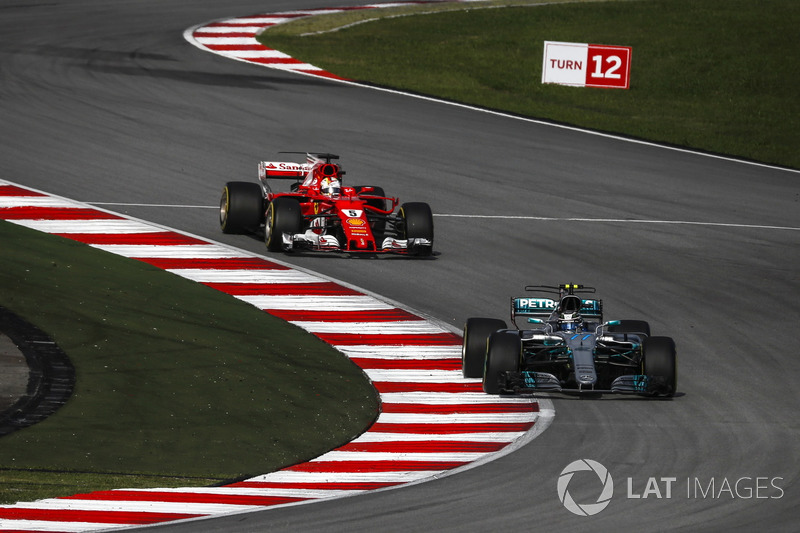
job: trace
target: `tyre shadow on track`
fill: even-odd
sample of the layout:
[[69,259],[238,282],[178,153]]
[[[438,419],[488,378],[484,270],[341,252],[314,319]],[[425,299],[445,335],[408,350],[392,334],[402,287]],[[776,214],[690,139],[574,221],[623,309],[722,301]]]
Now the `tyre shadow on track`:
[[[333,257],[341,259],[362,259],[385,260],[400,260],[407,261],[411,260],[422,261],[428,260],[429,261],[435,260],[442,255],[441,252],[433,251],[430,255],[424,256],[417,256],[385,252],[381,253],[361,252],[352,253],[341,251],[320,251],[304,250],[300,249],[287,252],[275,252],[273,256],[278,257]],[[264,233],[252,233],[243,235],[253,240],[264,242]],[[266,252],[268,258],[273,252]]]
[[3,379],[24,371],[23,366],[27,367],[28,376],[26,390],[6,409],[0,413],[0,437],[41,421],[51,415],[67,402],[73,391],[75,382],[75,371],[68,357],[47,334],[0,305],[0,333],[8,337],[24,358],[15,358],[10,361],[16,366],[14,373],[0,375],[0,388],[6,388]]
[[635,402],[669,402],[687,395],[683,392],[677,392],[671,397],[657,397],[629,394],[590,393],[576,394],[563,393],[527,395],[508,395],[508,397],[523,397],[535,399],[546,399],[554,402],[563,401],[601,401],[608,402],[612,401]]

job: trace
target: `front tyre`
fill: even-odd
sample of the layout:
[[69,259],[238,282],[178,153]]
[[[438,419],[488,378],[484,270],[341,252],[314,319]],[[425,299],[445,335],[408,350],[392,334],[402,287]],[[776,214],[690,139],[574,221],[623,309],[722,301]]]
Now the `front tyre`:
[[283,197],[277,197],[269,205],[266,212],[265,221],[265,243],[269,251],[278,252],[283,250],[283,234],[286,233],[293,235],[302,232],[303,219],[299,202],[293,198]]
[[434,235],[432,211],[430,207],[427,203],[417,202],[410,202],[402,205],[399,211],[399,216],[402,222],[403,233],[400,238],[411,240],[416,239],[424,239],[429,244],[408,244],[408,250],[409,255],[422,256],[428,256],[432,254],[432,248]]
[[522,354],[522,343],[518,332],[495,332],[490,335],[487,345],[487,353],[482,385],[484,392],[488,394],[499,394],[503,388],[500,383],[501,375],[506,372],[515,372],[519,371]]
[[503,320],[488,318],[469,318],[464,325],[463,333],[462,354],[462,373],[465,378],[479,378],[483,376],[487,349],[487,342],[490,335],[496,331],[506,329],[506,324]]
[[259,228],[262,221],[264,197],[260,185],[248,182],[227,182],[223,190],[220,201],[219,222],[223,233],[230,234],[239,234],[249,232],[256,232]]
[[647,337],[642,344],[643,363],[642,373],[648,377],[649,383],[648,387],[653,395],[663,395],[671,398],[677,392],[677,368],[676,347],[673,339],[669,337],[656,337]]

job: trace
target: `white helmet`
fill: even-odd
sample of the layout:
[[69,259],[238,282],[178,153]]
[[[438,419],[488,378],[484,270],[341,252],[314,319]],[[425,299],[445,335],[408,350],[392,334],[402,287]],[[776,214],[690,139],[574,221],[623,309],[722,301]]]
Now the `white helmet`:
[[322,181],[320,187],[321,194],[329,197],[333,199],[337,199],[340,197],[341,189],[341,185],[339,180],[334,177],[325,177]]

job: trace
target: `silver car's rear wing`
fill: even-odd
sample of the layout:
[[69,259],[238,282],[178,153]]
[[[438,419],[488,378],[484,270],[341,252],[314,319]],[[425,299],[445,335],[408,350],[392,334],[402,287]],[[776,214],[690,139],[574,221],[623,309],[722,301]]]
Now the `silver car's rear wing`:
[[[512,320],[518,317],[540,318],[539,319],[547,320],[557,308],[558,302],[551,298],[542,298],[518,297],[511,300],[511,308]],[[603,311],[602,300],[598,299],[582,299],[580,313],[582,317],[602,321]]]

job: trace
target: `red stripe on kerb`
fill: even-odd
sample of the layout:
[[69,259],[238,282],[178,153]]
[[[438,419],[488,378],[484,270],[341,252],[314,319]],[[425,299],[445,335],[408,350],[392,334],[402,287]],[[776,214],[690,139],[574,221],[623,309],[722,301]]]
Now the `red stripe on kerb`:
[[241,51],[264,50],[270,50],[270,49],[258,43],[252,44],[203,44],[203,46],[211,50],[218,51]]
[[98,523],[113,524],[150,524],[160,522],[179,520],[198,517],[204,515],[198,514],[166,513],[150,512],[108,511],[64,510],[52,509],[12,508],[0,508],[0,518],[14,520],[25,520]]
[[349,78],[345,78],[334,74],[330,72],[319,70],[297,69],[296,71],[321,77],[344,81],[349,81]]
[[109,490],[71,496],[61,499],[94,500],[121,501],[141,501],[183,503],[206,503],[236,505],[269,506],[307,500],[308,498],[273,496],[243,495],[218,493],[210,493],[146,490],[142,491],[126,490]]
[[447,392],[451,393],[468,392],[483,392],[481,383],[477,382],[428,383],[424,382],[373,382],[373,386],[381,393],[408,392]]
[[350,359],[362,369],[388,369],[421,370],[456,370],[461,369],[461,360],[457,358],[441,359],[389,359],[367,358],[354,357]]
[[15,220],[22,220],[26,219],[37,220],[83,220],[96,219],[101,220],[120,219],[124,217],[88,208],[56,207],[45,207],[19,206],[21,207],[0,208],[0,219]]
[[21,187],[10,185],[0,185],[0,196],[9,196],[32,197],[43,197],[48,195],[28,190]]
[[99,234],[91,233],[87,234],[75,233],[55,233],[57,235],[88,244],[110,245],[185,245],[206,244],[206,241],[172,232],[156,232],[150,233],[110,234]]
[[252,15],[238,18],[250,19],[261,18],[270,18],[274,17],[281,18],[300,18],[310,16],[304,13],[290,13],[286,14],[282,13],[265,13]]
[[461,346],[462,342],[461,338],[451,333],[427,334],[359,334],[335,333],[318,333],[317,336],[326,342],[335,345],[374,345],[387,346],[391,345],[402,346],[412,345],[417,346],[441,346],[456,345]]
[[285,469],[291,471],[314,472],[391,472],[414,471],[436,471],[452,469],[468,463],[470,461],[404,461],[313,461],[293,466]]
[[308,283],[235,283],[209,282],[203,284],[231,295],[352,295],[360,295],[361,293],[344,287],[332,282]]
[[364,452],[382,452],[415,453],[480,452],[490,453],[500,450],[509,444],[505,442],[485,442],[463,441],[396,441],[394,442],[370,442],[350,443],[336,450],[339,451]]
[[192,36],[199,37],[207,37],[205,38],[214,37],[222,37],[229,38],[227,37],[239,38],[243,37],[250,38],[255,38],[255,31],[239,32],[234,32],[234,31],[222,33],[214,32],[203,32],[202,30],[198,30]]
[[267,310],[270,314],[288,321],[341,322],[386,322],[415,320],[422,321],[421,318],[401,309],[396,309],[356,311],[316,311],[294,310]]
[[358,490],[373,490],[402,484],[402,482],[315,482],[308,483],[276,482],[244,481],[226,485],[226,487],[249,488],[268,488],[291,489],[324,490],[341,490],[345,491]]
[[381,432],[407,434],[411,433],[418,434],[441,434],[482,433],[523,432],[532,428],[535,422],[503,423],[427,423],[405,424],[385,423],[377,422],[370,427],[370,432]]
[[485,403],[471,404],[467,403],[451,404],[427,404],[405,403],[383,403],[381,410],[384,413],[414,413],[437,414],[478,413],[503,413],[538,412],[538,404],[534,403],[512,403],[508,404],[498,403]]
[[181,258],[135,258],[141,261],[162,269],[204,269],[227,270],[253,269],[274,270],[290,270],[288,267],[259,258],[219,258],[203,259]]
[[289,57],[284,58],[242,58],[252,62],[262,64],[305,64],[305,63],[296,59]]
[[[337,7],[332,9],[334,9],[343,11],[358,10],[374,9],[374,6],[351,6],[347,7]],[[326,11],[331,8],[314,8],[307,11]],[[406,3],[412,4],[417,3],[432,3],[428,0],[426,1],[412,2],[403,2]]]
[[201,31],[206,28],[218,28],[233,27],[231,28],[242,27],[265,26],[274,25],[274,22],[260,22],[258,23],[248,22],[214,22],[206,25],[201,28],[197,31]]

